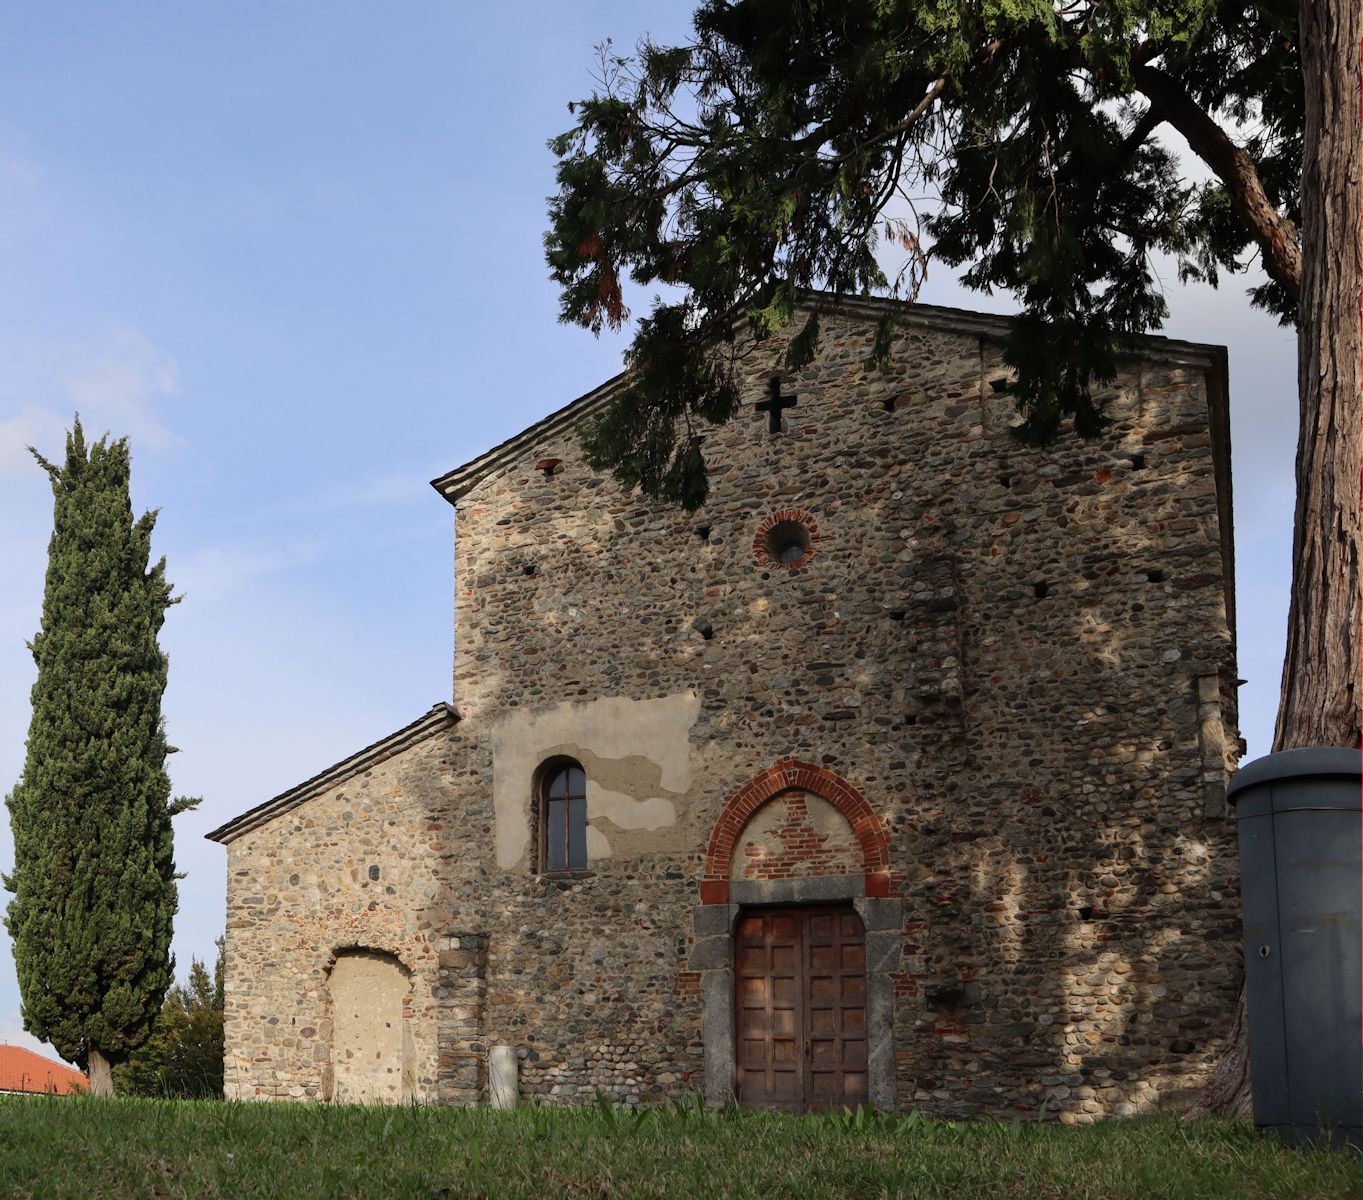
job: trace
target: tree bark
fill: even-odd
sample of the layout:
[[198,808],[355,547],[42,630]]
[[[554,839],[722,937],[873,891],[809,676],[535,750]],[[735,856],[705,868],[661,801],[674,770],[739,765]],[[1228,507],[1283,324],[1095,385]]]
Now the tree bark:
[[1302,285],[1299,297],[1298,350],[1299,424],[1291,602],[1274,751],[1314,745],[1360,747],[1360,495],[1360,367],[1361,339],[1360,133],[1363,62],[1360,53],[1360,9],[1357,0],[1301,0],[1299,36],[1306,104],[1302,188]]
[[1206,1114],[1234,1117],[1251,1117],[1252,1101],[1246,992],[1242,983],[1237,999],[1228,1036],[1217,1065],[1197,1102],[1184,1115],[1184,1119],[1191,1119]]
[[[1357,0],[1300,0],[1299,33],[1305,100],[1305,127],[1302,184],[1302,244],[1298,328],[1299,439],[1297,448],[1292,580],[1287,643],[1273,750],[1310,746],[1358,747],[1363,744],[1360,728],[1360,438],[1363,338],[1363,264],[1360,132],[1363,85],[1360,8]],[[1242,987],[1226,1049],[1201,1098],[1189,1114],[1248,1115],[1251,1105],[1246,1001]]]
[[114,1095],[111,1068],[111,1064],[98,1048],[91,1047],[88,1051],[87,1068],[91,1095],[108,1097]]

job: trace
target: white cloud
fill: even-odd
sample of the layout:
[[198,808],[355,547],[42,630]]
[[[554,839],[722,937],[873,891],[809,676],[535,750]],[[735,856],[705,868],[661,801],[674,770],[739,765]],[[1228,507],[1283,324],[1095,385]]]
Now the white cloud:
[[320,555],[319,546],[310,542],[275,548],[223,545],[206,547],[177,556],[172,572],[176,593],[207,601],[249,593],[254,600],[258,589],[251,587],[265,577],[296,569],[317,560]]
[[78,356],[62,382],[76,409],[98,420],[87,422],[91,425],[107,426],[118,436],[130,436],[136,445],[162,451],[183,443],[184,439],[167,427],[153,410],[156,402],[172,398],[179,393],[178,369],[173,359],[135,329],[112,333],[104,347]]
[[[39,187],[44,178],[44,173],[36,161],[19,152],[9,145],[5,145],[0,151],[0,194],[7,194],[31,191]],[[0,135],[7,143],[13,135],[11,130],[2,130]]]
[[31,404],[26,406],[15,416],[0,420],[0,476],[23,476],[34,470],[35,464],[29,450],[30,445],[48,447],[62,444],[64,429],[63,420],[54,412]]
[[183,444],[185,439],[169,427],[157,410],[180,394],[178,370],[174,358],[137,330],[127,329],[112,332],[96,345],[0,347],[9,368],[0,384],[0,476],[21,476],[34,468],[26,447],[33,445],[49,458],[60,455],[74,413],[79,412],[88,435],[95,438],[107,431],[116,437],[129,436],[137,448],[163,452]]

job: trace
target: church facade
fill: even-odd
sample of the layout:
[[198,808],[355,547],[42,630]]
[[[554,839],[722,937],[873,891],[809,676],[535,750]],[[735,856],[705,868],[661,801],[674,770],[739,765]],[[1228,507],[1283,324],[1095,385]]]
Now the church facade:
[[783,378],[777,338],[743,358],[747,415],[707,434],[711,497],[694,515],[628,493],[584,464],[575,430],[622,385],[618,378],[433,483],[456,512],[454,693],[412,723],[213,832],[228,852],[226,1079],[229,1098],[488,1103],[490,1055],[527,1101],[575,1103],[601,1093],[631,1105],[684,1094],[794,1111],[861,1104],[938,1113],[1046,1113],[1073,1124],[1188,1102],[1216,1059],[1238,988],[1238,883],[1224,788],[1238,753],[1227,385],[1224,350],[1149,337],[1107,391],[1112,426],[1095,442],[1067,436],[1043,452],[1016,444],[999,318],[919,305],[905,312],[890,374],[862,370],[883,302],[841,300],[825,315],[817,360]]

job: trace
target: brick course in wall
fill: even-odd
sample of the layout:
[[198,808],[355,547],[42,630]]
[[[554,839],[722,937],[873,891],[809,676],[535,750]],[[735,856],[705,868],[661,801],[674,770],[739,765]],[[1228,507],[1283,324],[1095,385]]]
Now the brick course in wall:
[[[590,471],[573,428],[611,393],[613,383],[435,483],[457,507],[454,711],[442,710],[215,832],[228,846],[228,1092],[241,1098],[326,1099],[329,1093],[328,964],[351,945],[395,955],[410,973],[416,1098],[445,1104],[486,1100],[486,1048],[516,1046],[523,1097],[568,1104],[601,1091],[634,1105],[702,1088],[726,1050],[706,995],[722,996],[736,889],[824,881],[895,928],[866,927],[884,962],[888,1103],[935,1112],[1045,1113],[1071,1123],[1185,1102],[1216,1059],[1237,988],[1237,878],[1223,789],[1237,746],[1224,360],[1217,350],[1151,338],[1104,393],[1112,423],[1101,439],[1032,451],[1014,443],[997,319],[922,307],[908,315],[889,375],[863,370],[878,307],[856,301],[829,311],[819,357],[781,386],[799,399],[776,434],[758,410],[706,435],[712,495],[696,515],[650,503]],[[580,761],[587,776],[588,869],[549,877],[535,872],[532,793],[535,765],[555,756]],[[762,869],[734,859],[750,820],[768,804],[786,804],[788,838]],[[780,519],[800,519],[817,537],[817,552],[791,571],[765,554],[765,533]],[[860,863],[795,829],[825,802],[845,817]],[[743,358],[743,392],[755,405],[779,370],[779,337]]]

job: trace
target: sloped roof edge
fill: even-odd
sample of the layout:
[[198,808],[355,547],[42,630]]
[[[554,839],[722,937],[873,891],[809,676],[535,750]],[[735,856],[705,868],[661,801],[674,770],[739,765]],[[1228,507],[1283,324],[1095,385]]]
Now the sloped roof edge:
[[69,1064],[39,1054],[25,1047],[0,1043],[0,1092],[35,1094],[69,1094],[74,1091],[89,1091],[89,1081],[85,1074]]
[[[431,481],[431,486],[452,505],[505,465],[527,451],[535,441],[555,434],[603,408],[627,382],[628,371],[620,373],[480,455]],[[902,308],[908,322],[927,328],[1001,339],[1008,333],[1012,317],[915,302],[911,304],[889,298],[840,296],[811,290],[802,293],[801,304],[806,306],[817,299],[826,311],[859,314],[878,319],[888,308]],[[1196,364],[1213,371],[1221,370],[1226,354],[1223,347],[1147,334],[1135,338],[1149,357]]]
[[205,835],[206,839],[226,845],[238,837],[297,807],[330,787],[334,786],[451,726],[460,719],[460,714],[448,703],[440,702],[416,720],[327,768],[292,788],[243,813]]

